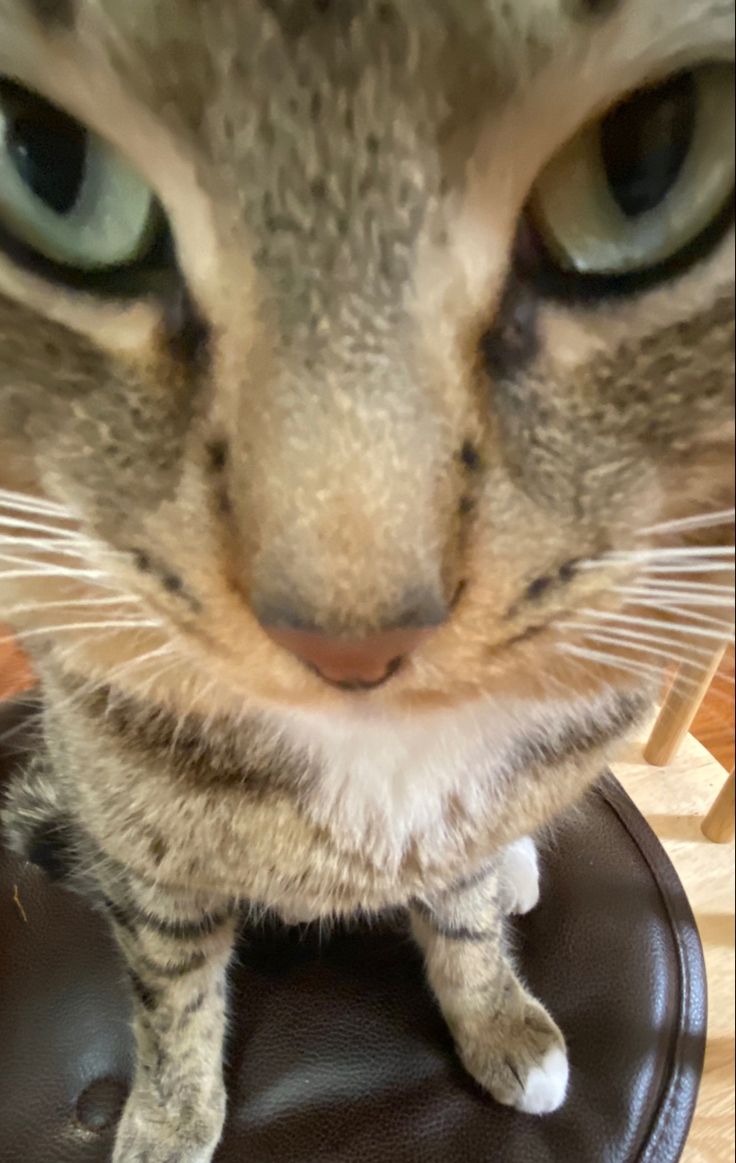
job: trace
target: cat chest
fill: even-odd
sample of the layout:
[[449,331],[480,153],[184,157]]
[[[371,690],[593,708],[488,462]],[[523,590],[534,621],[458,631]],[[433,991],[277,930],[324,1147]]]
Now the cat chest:
[[486,747],[481,754],[469,739],[452,749],[430,737],[367,739],[346,731],[318,746],[317,741],[300,738],[305,777],[295,782],[250,782],[245,772],[241,781],[195,780],[152,780],[144,816],[129,830],[127,860],[143,874],[178,892],[243,899],[275,909],[290,919],[306,920],[318,915],[380,909],[405,903],[414,896],[441,891],[486,860],[503,787],[502,768]]

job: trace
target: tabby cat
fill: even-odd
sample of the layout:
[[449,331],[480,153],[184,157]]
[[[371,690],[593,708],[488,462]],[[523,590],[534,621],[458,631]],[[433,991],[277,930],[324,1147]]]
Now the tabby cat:
[[221,1060],[231,946],[244,908],[270,910],[291,923],[406,907],[432,986],[466,1068],[498,1102],[541,1115],[564,1102],[569,1072],[563,1033],[519,979],[504,939],[504,916],[537,902],[536,833],[581,795],[649,704],[661,671],[693,629],[716,637],[724,631],[732,407],[733,8],[720,0],[0,0],[0,610],[32,653],[43,690],[42,740],[6,803],[3,821],[15,847],[106,910],[128,967],[135,1000],[136,1072],[117,1135],[114,1163],[205,1163],[213,1158],[226,1114]]

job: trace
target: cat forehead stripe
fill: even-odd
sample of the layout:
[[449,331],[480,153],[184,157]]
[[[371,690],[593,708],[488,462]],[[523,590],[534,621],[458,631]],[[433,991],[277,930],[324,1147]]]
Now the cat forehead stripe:
[[621,6],[622,0],[575,0],[573,7],[573,15],[579,19],[587,19],[591,17],[606,17],[612,14],[615,10]]
[[76,14],[76,0],[25,0],[31,15],[41,24],[52,29],[69,29],[74,26]]

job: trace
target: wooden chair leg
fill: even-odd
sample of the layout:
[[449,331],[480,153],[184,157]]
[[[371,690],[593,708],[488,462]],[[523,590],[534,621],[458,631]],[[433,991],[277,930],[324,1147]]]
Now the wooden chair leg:
[[716,843],[726,843],[733,840],[735,832],[735,822],[734,818],[735,804],[735,770],[732,769],[703,823],[702,832],[708,839]]
[[653,765],[663,766],[670,762],[688,731],[718,669],[726,649],[725,643],[715,651],[711,660],[706,666],[686,662],[679,668],[663,704],[643,753],[644,760]]

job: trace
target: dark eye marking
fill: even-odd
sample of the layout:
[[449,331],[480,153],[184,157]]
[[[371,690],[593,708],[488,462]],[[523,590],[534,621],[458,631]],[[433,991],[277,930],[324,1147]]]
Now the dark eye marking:
[[76,7],[75,0],[25,0],[31,13],[39,23],[51,29],[70,30],[75,24]]
[[[520,602],[515,602],[506,612],[506,618],[516,617],[519,613],[520,605],[525,602],[534,603],[539,601],[551,591],[559,589],[569,584],[577,575],[579,560],[574,558],[564,563],[554,572],[536,577],[526,586]],[[524,631],[520,637],[528,636],[529,631]],[[531,629],[535,632],[540,628],[536,627]],[[513,639],[514,643],[519,639]]]
[[540,634],[548,628],[548,622],[542,622],[542,623],[530,626],[517,634],[499,644],[489,648],[487,652],[489,656],[493,656],[500,650],[509,648],[518,645],[531,639]]
[[150,556],[144,551],[136,549],[132,551],[135,566],[142,572],[147,573],[152,571],[152,564]]
[[480,350],[486,369],[494,379],[507,380],[517,377],[533,362],[539,352],[539,341],[537,327],[537,313],[538,297],[531,283],[512,271],[507,282],[493,322],[480,339]]
[[567,583],[571,581],[576,575],[578,571],[579,559],[571,559],[563,564],[558,571],[558,577],[562,582]]
[[206,371],[210,360],[211,332],[209,325],[200,312],[184,282],[180,280],[170,295],[164,301],[164,339],[170,355],[179,362],[183,362],[201,373]]
[[480,454],[475,446],[470,440],[465,440],[461,448],[459,454],[459,458],[463,465],[470,471],[475,471],[480,468],[481,462]]
[[465,495],[460,498],[458,505],[458,512],[460,516],[464,516],[470,514],[475,507],[475,502],[473,498]]
[[215,502],[218,513],[224,518],[230,517],[233,511],[233,506],[226,488],[222,488],[216,493]]
[[457,607],[467,587],[467,581],[463,579],[458,583],[450,603],[450,609],[453,610]]
[[214,473],[218,473],[223,471],[227,464],[229,453],[228,442],[224,439],[219,439],[211,442],[207,448],[207,452],[209,469]]
[[535,601],[548,591],[554,583],[554,578],[545,575],[535,578],[527,587],[524,596],[527,601]]
[[136,568],[142,573],[149,574],[157,580],[168,593],[179,596],[186,601],[194,611],[198,611],[202,608],[199,600],[188,592],[182,578],[177,574],[165,567],[156,563],[147,551],[136,548],[130,551]]
[[172,593],[182,593],[184,587],[182,579],[178,576],[173,574],[165,574],[162,578],[162,583],[167,592]]
[[610,15],[619,7],[621,0],[574,0],[572,7],[572,14],[575,19],[587,19],[591,17],[605,17]]

